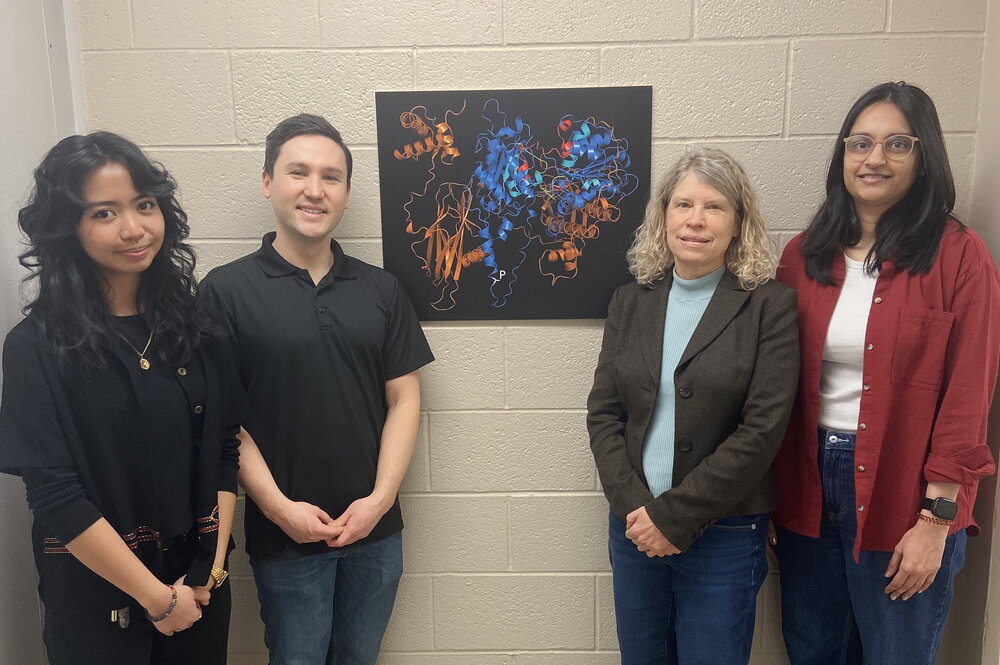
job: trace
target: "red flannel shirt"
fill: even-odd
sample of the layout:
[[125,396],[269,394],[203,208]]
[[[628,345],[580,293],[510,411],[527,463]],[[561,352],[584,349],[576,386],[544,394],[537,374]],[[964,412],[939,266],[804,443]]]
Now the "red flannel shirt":
[[[861,549],[892,551],[904,533],[913,526],[927,481],[959,483],[958,512],[952,532],[965,528],[978,532],[971,514],[980,479],[996,470],[986,440],[988,416],[1000,359],[1000,275],[980,236],[949,221],[930,272],[914,276],[886,261],[876,283],[866,330],[862,393],[855,456],[857,532],[854,548],[855,560]],[[773,465],[779,505],[773,517],[776,523],[804,536],[819,537],[823,498],[818,466],[819,392],[824,344],[846,271],[843,255],[836,257],[832,269],[836,285],[824,286],[806,276],[801,233],[786,246],[776,278],[798,291],[801,361],[799,389],[786,437]]]

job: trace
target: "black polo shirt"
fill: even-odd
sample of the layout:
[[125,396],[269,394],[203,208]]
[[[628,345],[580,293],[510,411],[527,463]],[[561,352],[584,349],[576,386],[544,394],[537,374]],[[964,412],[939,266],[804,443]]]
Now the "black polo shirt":
[[[307,271],[289,263],[273,249],[274,232],[265,235],[259,251],[211,271],[200,284],[201,295],[210,310],[218,310],[227,322],[238,353],[241,377],[253,407],[253,417],[244,425],[257,444],[280,489],[292,500],[311,502],[337,518],[354,500],[371,494],[375,483],[381,435],[386,416],[386,381],[407,374],[434,360],[409,299],[396,279],[386,271],[345,255],[337,242],[331,240],[335,263],[316,286]],[[289,558],[327,551],[325,543],[295,544],[248,499],[245,523],[248,554],[263,559]],[[365,540],[376,540],[403,529],[398,499]]]

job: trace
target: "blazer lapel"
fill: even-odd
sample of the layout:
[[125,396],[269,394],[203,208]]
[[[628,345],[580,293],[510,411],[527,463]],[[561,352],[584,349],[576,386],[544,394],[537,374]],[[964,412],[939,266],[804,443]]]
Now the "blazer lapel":
[[666,308],[669,293],[672,282],[672,270],[667,275],[649,288],[643,288],[639,290],[638,315],[638,325],[642,338],[641,347],[643,359],[653,381],[654,386],[658,389],[661,372],[662,354],[662,346]]
[[749,297],[749,292],[740,288],[737,278],[733,274],[726,270],[690,340],[677,366],[682,366],[714,340],[725,328],[742,307]]

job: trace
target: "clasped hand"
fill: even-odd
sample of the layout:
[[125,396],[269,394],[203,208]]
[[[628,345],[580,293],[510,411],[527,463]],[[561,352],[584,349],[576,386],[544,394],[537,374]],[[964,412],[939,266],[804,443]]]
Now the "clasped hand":
[[626,537],[634,543],[638,549],[649,557],[674,555],[681,552],[667,539],[649,517],[644,506],[633,511],[626,516]]
[[387,509],[382,507],[379,501],[374,496],[370,495],[353,501],[344,512],[334,523],[342,530],[337,536],[326,540],[328,547],[342,547],[362,539],[369,535],[374,527],[385,513]]
[[327,540],[339,536],[342,530],[342,525],[338,524],[331,516],[319,507],[305,501],[289,501],[283,508],[275,521],[285,534],[294,541],[300,544]]
[[298,543],[304,543],[325,541],[329,547],[342,547],[362,539],[368,535],[386,511],[375,497],[370,495],[353,501],[343,513],[335,519],[319,507],[307,502],[297,501],[290,501],[285,505],[276,521],[282,530],[293,540]]
[[[189,628],[202,617],[202,606],[208,605],[210,601],[210,595],[208,587],[192,587],[185,584],[185,578],[181,577],[174,584],[174,589],[177,597],[174,605],[168,616],[152,625],[160,632],[169,636]],[[171,599],[169,588],[165,586],[166,598]],[[151,609],[157,610],[161,613],[166,610],[166,606]],[[145,608],[151,613],[150,608]]]

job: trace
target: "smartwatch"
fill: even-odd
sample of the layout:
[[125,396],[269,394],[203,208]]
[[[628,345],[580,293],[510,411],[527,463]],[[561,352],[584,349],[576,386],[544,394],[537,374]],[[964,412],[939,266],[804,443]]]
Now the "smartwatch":
[[944,497],[932,499],[925,498],[921,501],[920,508],[923,510],[928,510],[937,518],[950,521],[954,520],[957,515],[958,507],[956,501]]

